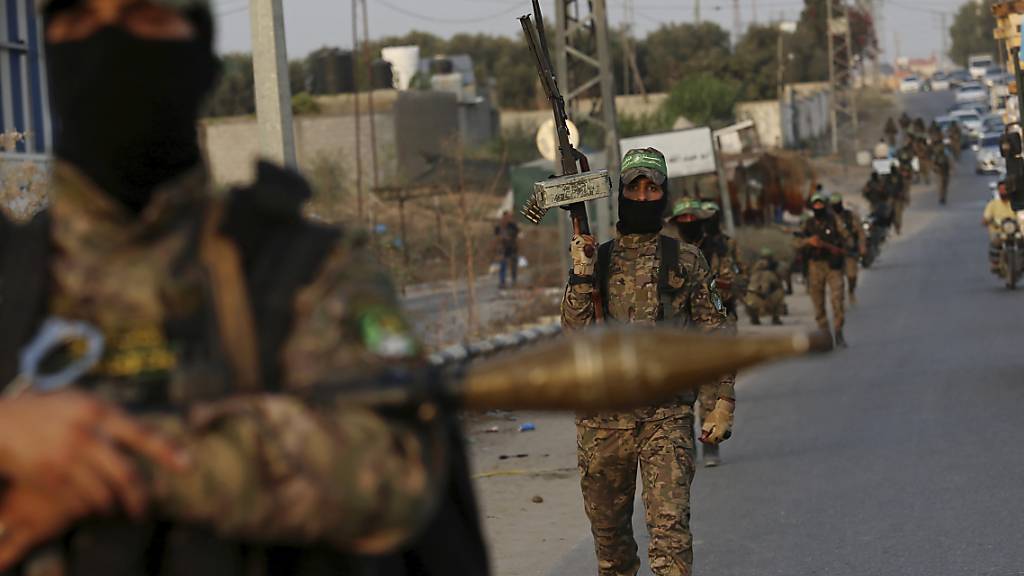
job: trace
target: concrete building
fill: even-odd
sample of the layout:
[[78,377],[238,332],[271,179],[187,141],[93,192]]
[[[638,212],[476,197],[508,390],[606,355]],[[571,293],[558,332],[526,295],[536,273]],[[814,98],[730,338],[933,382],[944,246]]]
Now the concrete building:
[[53,132],[49,111],[48,95],[43,56],[43,40],[41,22],[35,11],[33,0],[0,0],[0,133],[17,132],[25,135],[25,139],[15,145],[15,153],[46,154],[53,149]]

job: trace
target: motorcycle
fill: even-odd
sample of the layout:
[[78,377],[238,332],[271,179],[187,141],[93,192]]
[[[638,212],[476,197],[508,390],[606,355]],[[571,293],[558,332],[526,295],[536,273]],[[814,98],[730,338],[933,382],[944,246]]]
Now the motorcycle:
[[866,252],[861,259],[861,263],[864,268],[870,268],[877,259],[880,254],[881,248],[886,240],[891,217],[887,212],[887,206],[883,204],[878,206],[867,216],[863,218],[862,225],[866,241]]
[[1000,224],[1000,232],[999,236],[1000,246],[1000,271],[1008,289],[1014,290],[1021,276],[1024,254],[1024,233],[1022,233],[1020,221],[1006,217]]

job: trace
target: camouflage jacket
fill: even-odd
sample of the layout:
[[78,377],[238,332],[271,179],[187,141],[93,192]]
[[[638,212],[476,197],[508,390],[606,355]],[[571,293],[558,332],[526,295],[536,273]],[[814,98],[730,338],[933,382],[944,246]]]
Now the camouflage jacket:
[[736,242],[725,233],[704,239],[701,249],[709,265],[711,275],[723,299],[730,309],[734,306],[736,300],[740,295],[742,281]]
[[394,292],[357,235],[338,235],[291,302],[275,302],[292,313],[278,349],[269,351],[280,364],[280,374],[260,389],[242,391],[234,387],[232,373],[217,358],[223,346],[174,327],[210,312],[210,270],[198,247],[197,233],[214,204],[205,170],[199,168],[160,188],[142,214],[133,215],[68,165],[57,166],[52,206],[49,314],[86,321],[101,329],[108,343],[103,360],[83,385],[110,400],[130,403],[151,389],[166,386],[165,399],[182,406],[181,415],[152,417],[153,423],[190,452],[193,464],[189,473],[171,475],[142,463],[156,512],[163,520],[207,527],[229,539],[272,544],[324,544],[344,552],[381,553],[410,537],[430,517],[435,479],[435,426],[410,418],[387,419],[371,411],[329,401],[314,402],[302,393],[315,383],[337,376],[370,378],[388,363],[417,363],[417,348],[399,312]]
[[[802,236],[807,239],[817,237],[829,244],[845,251],[851,244],[853,236],[841,220],[834,213],[829,213],[823,218],[812,217],[805,221],[802,227]],[[825,248],[818,248],[807,246],[809,260],[829,261],[834,269],[841,267],[845,259],[845,254],[836,254]]]
[[762,256],[754,265],[751,274],[751,280],[747,292],[756,295],[762,298],[767,298],[772,294],[783,290],[783,284],[777,270],[778,268],[778,263]]
[[862,219],[859,213],[855,210],[847,206],[844,206],[842,213],[838,215],[840,222],[847,232],[847,245],[851,251],[855,251],[859,254],[865,252],[867,247],[867,240],[862,224],[861,226]]
[[[710,280],[708,266],[701,252],[693,246],[680,242],[679,269],[670,272],[668,282],[675,292],[671,299],[672,315],[662,313],[659,291],[659,234],[623,235],[614,243],[609,270],[607,302],[608,321],[654,326],[668,315],[674,325],[709,332],[721,329],[726,325],[725,308]],[[664,404],[626,412],[577,415],[579,425],[595,428],[632,429],[640,422],[663,419],[691,412],[697,394],[690,393]],[[582,329],[596,323],[592,294],[593,286],[586,284],[567,285],[562,304],[562,325],[568,330]],[[729,376],[705,386],[720,397],[735,398],[733,377]]]

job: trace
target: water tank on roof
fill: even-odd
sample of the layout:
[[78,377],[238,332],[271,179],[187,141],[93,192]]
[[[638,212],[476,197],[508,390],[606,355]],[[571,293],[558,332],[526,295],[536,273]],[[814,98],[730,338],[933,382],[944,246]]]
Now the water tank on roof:
[[310,67],[311,84],[310,89],[313,94],[326,94],[349,93],[354,92],[355,87],[353,58],[351,52],[346,52],[336,49],[322,49],[310,55],[309,59]]
[[382,59],[390,63],[393,77],[393,84],[396,89],[403,91],[408,90],[414,77],[417,73],[419,68],[420,54],[420,50],[418,46],[399,46],[383,48],[381,52]]
[[371,70],[372,81],[371,83],[374,90],[394,89],[395,83],[391,64],[385,60],[381,59],[373,62]]

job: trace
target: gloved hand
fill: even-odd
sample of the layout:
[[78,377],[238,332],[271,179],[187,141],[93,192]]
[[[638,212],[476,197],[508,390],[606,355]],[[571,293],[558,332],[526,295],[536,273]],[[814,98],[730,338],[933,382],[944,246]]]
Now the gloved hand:
[[735,407],[733,401],[719,398],[716,403],[713,411],[707,415],[702,424],[702,435],[700,439],[704,444],[717,445],[731,437],[731,429],[733,424]]
[[584,235],[574,235],[571,241],[571,254],[573,265],[573,274],[580,276],[593,276],[597,257],[596,241],[592,236]]

